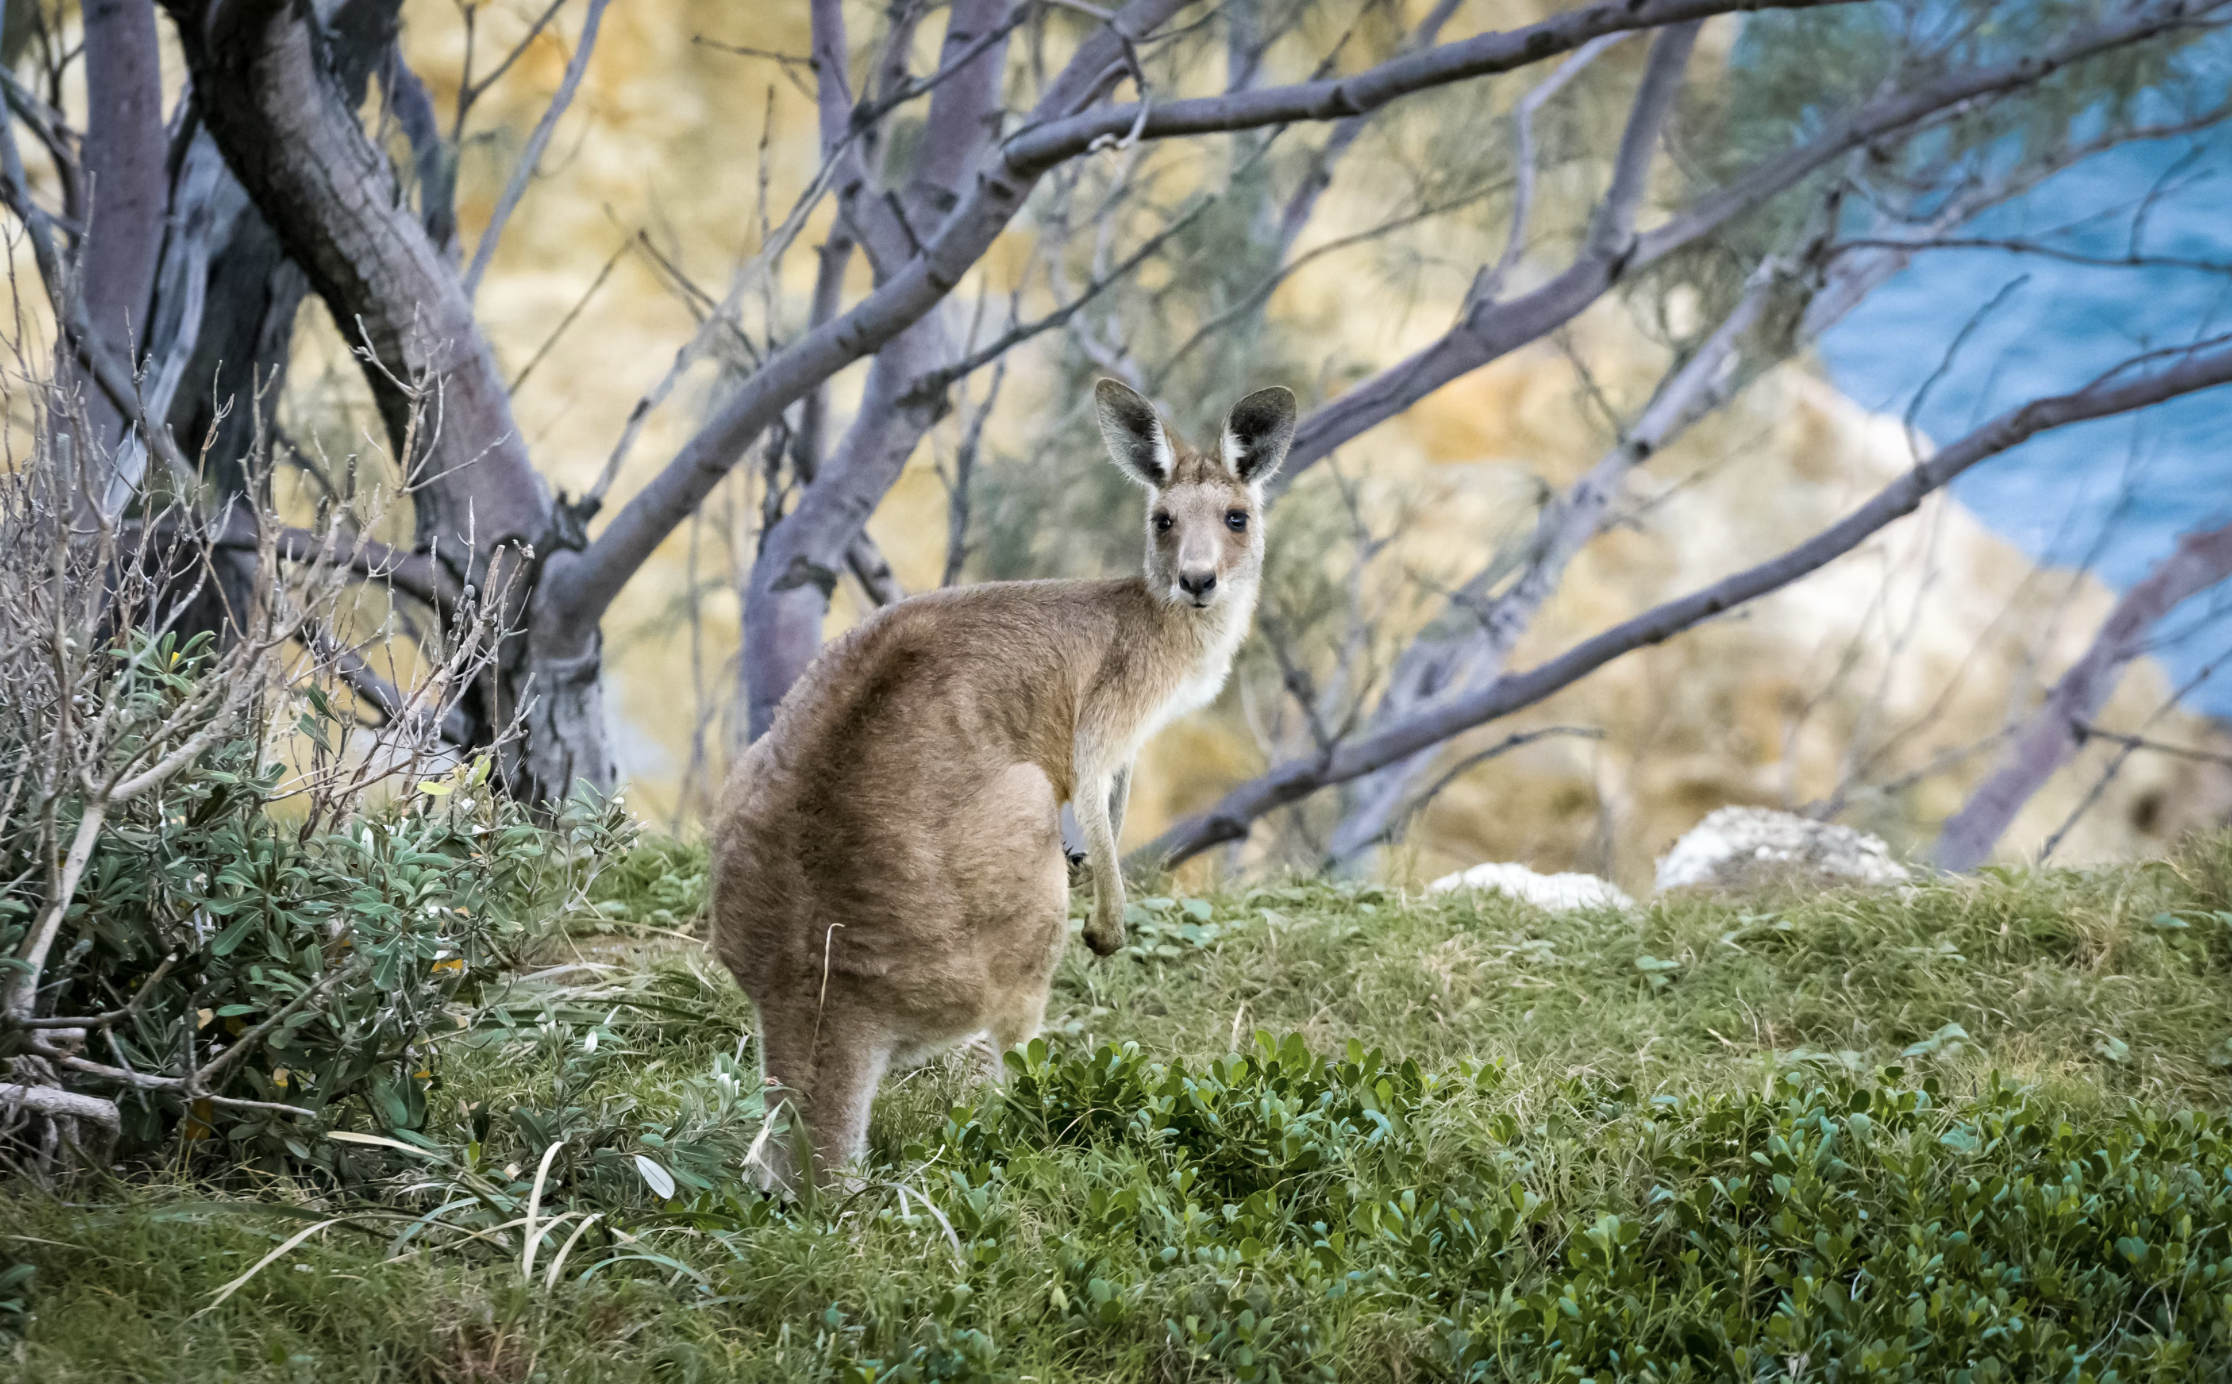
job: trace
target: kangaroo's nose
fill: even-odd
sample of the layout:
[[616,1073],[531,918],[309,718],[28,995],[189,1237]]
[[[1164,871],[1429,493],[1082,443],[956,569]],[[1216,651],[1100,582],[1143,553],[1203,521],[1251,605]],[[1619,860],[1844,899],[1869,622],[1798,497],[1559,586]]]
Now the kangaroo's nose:
[[1204,597],[1216,587],[1217,579],[1213,571],[1180,573],[1179,585],[1183,591],[1197,599]]

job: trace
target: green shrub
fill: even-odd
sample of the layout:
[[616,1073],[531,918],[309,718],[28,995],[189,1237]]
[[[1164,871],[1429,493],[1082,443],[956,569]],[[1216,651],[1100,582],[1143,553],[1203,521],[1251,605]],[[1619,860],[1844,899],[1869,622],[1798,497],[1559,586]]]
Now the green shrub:
[[[623,848],[632,829],[618,808],[579,796],[545,826],[487,785],[488,760],[480,760],[330,829],[301,831],[266,810],[282,770],[255,764],[255,741],[222,743],[156,793],[123,805],[105,824],[66,919],[67,946],[45,970],[42,1010],[65,1015],[127,1011],[98,1037],[103,1063],[148,1073],[202,1067],[238,1049],[210,1081],[211,1101],[172,1090],[134,1090],[88,1076],[88,1087],[116,1097],[125,1122],[123,1152],[148,1150],[176,1136],[226,1166],[358,1178],[384,1166],[384,1154],[324,1141],[320,1127],[368,1129],[409,1140],[423,1130],[445,1038],[455,1037],[490,981],[511,967],[601,855]],[[40,878],[18,854],[30,833],[12,833],[0,872],[20,881]],[[27,917],[35,900],[9,898],[13,918]],[[21,1051],[22,1032],[0,1034],[9,1051]]]

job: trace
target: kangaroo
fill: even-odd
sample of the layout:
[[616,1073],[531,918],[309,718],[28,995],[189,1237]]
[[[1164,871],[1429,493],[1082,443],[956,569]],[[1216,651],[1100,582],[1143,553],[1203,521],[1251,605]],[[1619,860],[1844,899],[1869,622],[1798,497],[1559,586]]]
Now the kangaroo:
[[[818,1178],[828,1178],[863,1152],[871,1102],[886,1067],[986,1033],[997,1080],[1000,1054],[1038,1033],[1067,929],[1068,867],[1057,816],[1068,801],[1084,832],[1096,898],[1083,938],[1102,957],[1124,945],[1124,893],[1117,849],[1135,755],[1157,729],[1218,695],[1255,611],[1264,552],[1264,485],[1281,465],[1294,432],[1295,396],[1283,387],[1255,392],[1232,407],[1214,451],[1191,450],[1138,393],[1105,379],[1094,389],[1098,427],[1114,464],[1147,491],[1145,574],[1127,579],[1002,582],[946,589],[893,603],[824,648],[730,775],[714,828],[713,947],[759,1010],[765,1076],[804,1120]],[[765,1168],[772,1184],[788,1190],[796,1169],[784,1149]]]

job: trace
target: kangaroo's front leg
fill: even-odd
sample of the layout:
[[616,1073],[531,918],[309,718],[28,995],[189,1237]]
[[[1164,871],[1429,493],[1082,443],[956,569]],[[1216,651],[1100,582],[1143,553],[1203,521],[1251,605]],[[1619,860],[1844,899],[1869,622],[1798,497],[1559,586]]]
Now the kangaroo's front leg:
[[[1110,956],[1125,944],[1124,918],[1125,897],[1112,812],[1112,784],[1107,777],[1095,776],[1084,781],[1072,804],[1085,837],[1095,889],[1094,910],[1084,930],[1085,941],[1097,955]],[[1119,774],[1128,781],[1128,771]]]
[[1112,840],[1120,845],[1131,785],[1132,765],[1127,763],[1114,772],[1109,796],[1111,833]]

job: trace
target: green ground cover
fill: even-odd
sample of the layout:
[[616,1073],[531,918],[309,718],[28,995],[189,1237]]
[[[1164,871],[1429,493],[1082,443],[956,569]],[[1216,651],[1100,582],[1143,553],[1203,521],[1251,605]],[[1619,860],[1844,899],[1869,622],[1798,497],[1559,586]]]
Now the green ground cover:
[[875,1165],[856,1185],[787,1206],[754,1192],[740,1172],[756,1141],[789,1136],[759,1096],[747,1005],[694,938],[705,885],[701,851],[649,840],[612,864],[517,973],[476,993],[429,1066],[416,1128],[343,1117],[346,1181],[317,1164],[242,1170],[185,1141],[150,1147],[107,1180],[0,1191],[0,1373],[27,1380],[442,1380],[2179,1379],[2232,1377],[2232,1140],[2224,1116],[2232,1021],[2232,841],[2214,840],[2163,861],[2096,871],[2005,872],[1896,890],[1656,903],[1636,913],[1552,915],[1506,900],[1303,883],[1136,904],[1128,955],[1063,964],[1044,1042],[1013,1058],[999,1092],[961,1055],[886,1080],[871,1139]]

